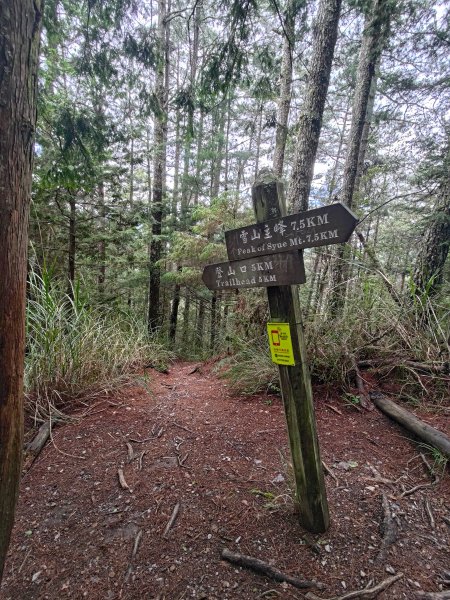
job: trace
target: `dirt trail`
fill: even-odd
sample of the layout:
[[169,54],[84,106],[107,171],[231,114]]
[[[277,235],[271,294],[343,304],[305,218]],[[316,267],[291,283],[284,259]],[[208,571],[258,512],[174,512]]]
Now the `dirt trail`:
[[[194,364],[178,363],[166,375],[150,371],[145,385],[124,389],[119,395],[99,401],[89,415],[76,424],[66,425],[54,431],[54,444],[49,444],[23,479],[15,529],[0,596],[2,600],[85,598],[95,599],[209,599],[304,598],[302,591],[232,566],[220,560],[221,549],[226,548],[272,562],[280,571],[325,583],[326,590],[313,592],[324,599],[380,581],[400,571],[405,576],[377,598],[382,600],[413,599],[417,590],[437,590],[442,573],[449,568],[450,486],[448,472],[435,484],[416,447],[407,438],[407,434],[377,411],[358,412],[324,387],[314,390],[322,458],[332,471],[326,480],[333,526],[322,536],[307,536],[297,523],[290,498],[287,441],[281,402],[276,396],[236,397],[204,366],[194,372]],[[393,543],[383,549],[383,493],[392,518]],[[165,538],[163,533],[176,505],[180,504],[177,518]],[[428,422],[443,429],[444,418],[426,416]],[[121,469],[128,489],[121,489],[117,470]]]

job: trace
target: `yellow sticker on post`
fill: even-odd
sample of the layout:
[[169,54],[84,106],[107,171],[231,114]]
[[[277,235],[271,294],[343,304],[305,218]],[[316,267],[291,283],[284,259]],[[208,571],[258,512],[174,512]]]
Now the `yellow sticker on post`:
[[267,323],[267,327],[272,361],[277,364],[291,366],[295,365],[294,355],[292,345],[290,329],[289,323]]

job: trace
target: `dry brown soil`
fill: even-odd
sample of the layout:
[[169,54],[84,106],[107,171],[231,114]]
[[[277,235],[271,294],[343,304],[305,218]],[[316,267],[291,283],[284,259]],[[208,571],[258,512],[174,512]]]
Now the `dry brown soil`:
[[[82,420],[54,429],[53,439],[24,476],[13,537],[0,595],[2,600],[73,599],[210,599],[305,598],[306,592],[225,563],[219,555],[224,548],[268,561],[285,573],[323,582],[327,588],[313,592],[324,599],[379,583],[394,574],[403,573],[403,577],[377,597],[381,600],[414,599],[418,590],[442,590],[445,570],[449,570],[450,482],[448,471],[435,482],[420,454],[423,450],[410,440],[408,434],[376,410],[360,412],[345,404],[338,393],[324,386],[315,388],[315,403],[322,457],[333,474],[326,477],[332,524],[323,536],[306,535],[294,513],[290,492],[287,439],[281,400],[275,396],[236,397],[204,364],[192,374],[194,364],[175,363],[167,375],[150,371],[143,384],[125,388],[121,393],[99,400]],[[386,496],[394,525],[395,541],[383,552],[383,492]],[[433,415],[420,413],[416,414],[449,434],[445,414]],[[180,503],[179,514],[168,535],[162,536],[176,504]],[[117,470],[122,469],[128,489],[121,489]],[[126,442],[131,445],[134,459],[129,461]]]

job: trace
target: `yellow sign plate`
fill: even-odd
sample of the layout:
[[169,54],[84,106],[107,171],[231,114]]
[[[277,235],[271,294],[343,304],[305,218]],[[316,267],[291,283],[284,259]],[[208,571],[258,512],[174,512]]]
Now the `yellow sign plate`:
[[289,323],[267,323],[267,327],[272,361],[277,364],[293,366],[295,363],[292,345],[290,329]]

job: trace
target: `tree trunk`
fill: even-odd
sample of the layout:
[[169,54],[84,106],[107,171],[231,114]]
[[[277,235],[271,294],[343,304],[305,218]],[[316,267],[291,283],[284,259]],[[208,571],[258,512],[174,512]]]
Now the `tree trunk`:
[[25,338],[25,306],[28,220],[31,185],[33,146],[36,116],[36,90],[41,19],[41,0],[23,0],[19,2],[12,0],[3,3],[0,13],[0,274],[0,516],[0,580],[2,575],[13,523],[21,470],[23,438],[23,371]]
[[287,198],[288,206],[293,207],[294,211],[307,210],[315,159],[321,130],[323,114],[328,88],[332,63],[337,36],[339,18],[341,7],[341,0],[321,0],[316,21],[313,29],[314,33],[312,56],[306,95],[299,122],[299,131]]
[[75,277],[76,255],[76,200],[73,193],[69,192],[69,229],[68,252],[68,279],[67,294],[72,300],[73,298]]
[[360,51],[352,113],[352,119],[343,178],[343,185],[339,199],[350,208],[352,208],[359,163],[363,162],[364,158],[360,153],[364,127],[367,122],[367,117],[372,118],[368,113],[368,103],[373,81],[376,73],[376,69],[387,35],[389,28],[390,15],[389,0],[375,0],[370,16],[367,17]]
[[433,215],[428,227],[424,232],[413,276],[417,296],[421,297],[424,293],[433,294],[442,282],[443,276],[443,269],[448,255],[450,242],[450,169],[448,165],[445,174],[446,179],[439,190],[440,195],[437,201]]
[[210,333],[210,351],[214,352],[216,340],[216,332],[217,322],[216,324],[217,316],[217,303],[218,305],[217,291],[214,291],[212,296],[211,303],[211,310]]
[[99,209],[99,213],[100,239],[98,243],[98,250],[99,264],[97,280],[99,297],[103,300],[106,275],[106,239],[105,241],[107,223],[106,222],[105,192],[104,185],[102,181],[98,187]]
[[203,347],[204,326],[205,324],[205,307],[206,303],[204,299],[200,296],[199,302],[198,319],[197,324],[197,328],[196,347],[197,351]]
[[166,0],[158,0],[158,39],[159,53],[156,80],[156,98],[159,110],[155,119],[154,140],[153,187],[151,211],[152,223],[152,233],[149,256],[149,267],[150,271],[149,282],[148,330],[150,334],[154,334],[161,326],[160,301],[160,268],[158,264],[162,254],[162,242],[161,238],[166,172],[167,117],[168,88],[169,84],[169,24],[166,20]]
[[[343,178],[343,184],[340,196],[341,202],[352,208],[355,193],[359,184],[367,143],[362,144],[364,128],[368,135],[368,128],[372,119],[373,101],[369,103],[371,91],[375,94],[374,82],[377,66],[389,31],[390,15],[391,8],[388,0],[375,0],[370,13],[366,18],[359,58],[352,112],[352,119]],[[333,289],[330,298],[330,310],[332,315],[336,315],[343,309],[345,301],[346,284],[348,277],[349,255],[347,244],[337,247],[336,260],[333,270]]]
[[280,77],[280,88],[276,121],[275,147],[273,161],[273,170],[278,177],[282,177],[286,142],[288,129],[288,123],[291,101],[293,62],[292,58],[295,46],[295,0],[289,0],[284,17],[283,32],[284,36],[283,45],[283,53]]

